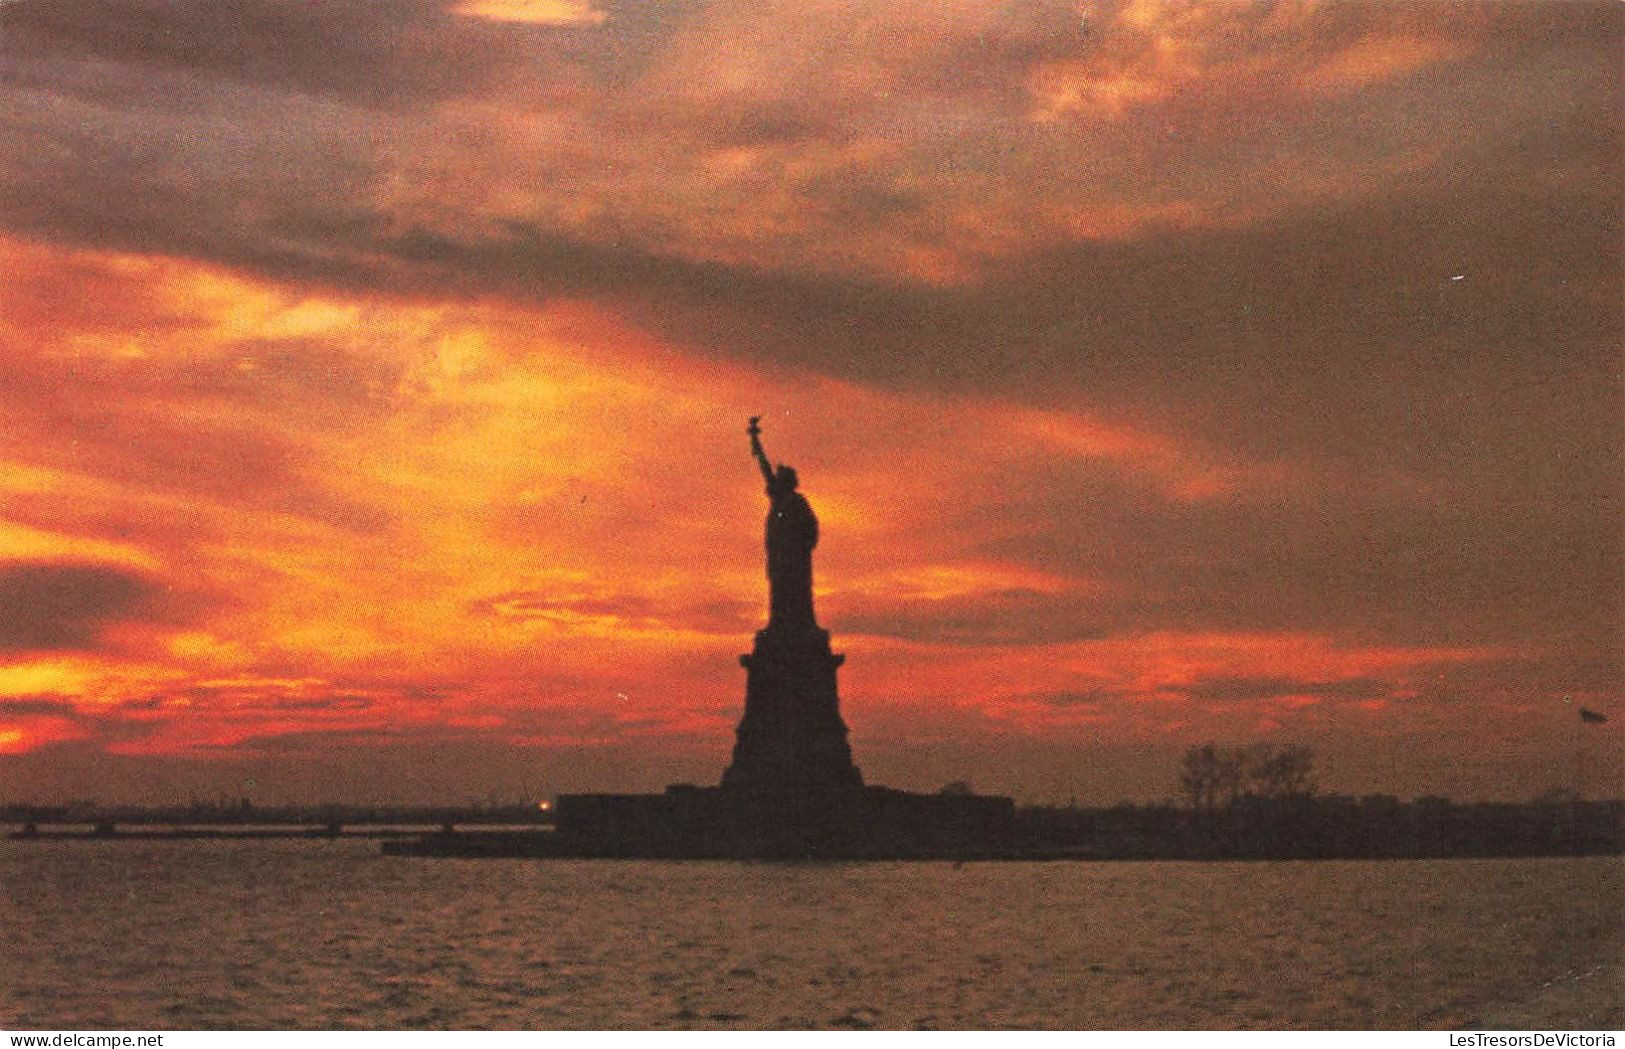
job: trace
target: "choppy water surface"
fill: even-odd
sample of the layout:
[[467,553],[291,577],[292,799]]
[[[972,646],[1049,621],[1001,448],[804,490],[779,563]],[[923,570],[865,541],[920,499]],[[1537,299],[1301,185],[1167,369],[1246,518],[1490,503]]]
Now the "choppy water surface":
[[794,1027],[983,1028],[1618,1026],[1625,1022],[1619,960],[1625,934],[1625,870],[1618,859],[1195,864],[1147,863],[782,865],[713,863],[478,861],[386,858],[368,841],[0,843],[0,1028]]

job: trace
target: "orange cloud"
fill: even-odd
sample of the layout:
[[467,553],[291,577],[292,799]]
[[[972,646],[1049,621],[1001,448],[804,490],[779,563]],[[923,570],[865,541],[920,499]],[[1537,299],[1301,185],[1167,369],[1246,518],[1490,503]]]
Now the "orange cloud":
[[209,595],[172,614],[121,618],[98,633],[101,649],[23,654],[0,666],[0,698],[62,705],[61,713],[0,718],[0,748],[15,754],[71,744],[129,757],[268,755],[302,745],[373,749],[434,739],[542,749],[631,745],[666,751],[725,746],[743,688],[735,659],[762,620],[761,493],[742,438],[745,417],[763,414],[769,455],[795,463],[826,527],[818,558],[818,602],[850,660],[842,676],[856,739],[877,746],[914,734],[1125,743],[1253,733],[1306,732],[1404,719],[1432,673],[1507,658],[1497,646],[1357,643],[1331,625],[1275,630],[1124,623],[1180,593],[1178,573],[1144,576],[1109,549],[1134,534],[1099,514],[1104,491],[1177,522],[1251,501],[1316,498],[1322,482],[1311,472],[1200,444],[1120,414],[881,390],[787,369],[716,363],[579,301],[535,307],[287,286],[213,265],[0,242],[35,290],[83,279],[101,290],[94,308],[59,316],[21,300],[0,326],[12,376],[27,376],[32,394],[0,442],[0,563],[95,564],[152,577],[169,593]]
[[6,717],[5,708],[0,705],[0,756],[26,754],[54,744],[85,738],[89,733],[68,719],[52,717],[28,717],[14,720]]
[[556,26],[579,25],[595,25],[603,21],[607,15],[595,9],[585,0],[464,0],[452,9],[456,14],[493,21]]
[[[209,266],[5,245],[38,285],[90,272],[108,288],[95,323],[80,327],[20,312],[8,332],[62,391],[30,432],[17,431],[5,451],[15,502],[0,531],[8,556],[90,557],[155,573],[169,585],[221,595],[215,606],[187,623],[124,628],[119,655],[0,667],[6,694],[49,693],[130,712],[147,734],[113,744],[123,754],[216,748],[277,735],[444,723],[501,732],[503,713],[535,697],[524,679],[600,681],[611,666],[618,688],[586,688],[600,709],[619,691],[644,711],[675,690],[661,679],[690,659],[712,659],[724,672],[754,626],[764,586],[758,551],[761,504],[740,433],[744,415],[767,412],[769,450],[822,449],[802,464],[831,538],[821,559],[820,593],[840,608],[1093,593],[1101,584],[1012,559],[991,559],[936,528],[949,502],[982,492],[989,479],[1020,468],[1035,444],[1177,489],[1211,468],[1170,438],[1119,424],[999,405],[878,394],[840,383],[799,381],[790,396],[781,377],[695,362],[591,311],[375,300],[283,288]],[[71,423],[83,374],[53,363],[62,346],[101,361],[88,380],[126,398],[98,435]],[[426,708],[399,691],[408,682],[444,685],[445,698]],[[934,466],[922,475],[898,467],[930,449]],[[236,463],[275,462],[271,476],[239,475]],[[139,522],[116,540],[101,537],[106,520]],[[729,681],[706,700],[712,710],[736,701]],[[78,451],[46,436],[66,421]],[[162,340],[148,335],[151,316],[171,318]],[[383,699],[322,706],[382,687]]]

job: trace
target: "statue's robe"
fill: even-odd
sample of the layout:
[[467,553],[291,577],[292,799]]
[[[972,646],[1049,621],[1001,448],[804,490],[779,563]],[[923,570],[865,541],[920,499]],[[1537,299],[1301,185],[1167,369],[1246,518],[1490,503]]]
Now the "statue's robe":
[[765,536],[770,593],[770,624],[786,625],[815,625],[812,589],[812,552],[818,540],[818,522],[808,501],[798,492],[775,483],[766,489],[771,502],[766,522]]

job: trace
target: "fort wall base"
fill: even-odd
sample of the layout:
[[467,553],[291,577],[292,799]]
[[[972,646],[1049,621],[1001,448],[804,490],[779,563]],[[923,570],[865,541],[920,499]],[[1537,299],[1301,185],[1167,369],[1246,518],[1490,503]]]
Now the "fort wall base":
[[917,794],[880,787],[780,791],[677,785],[660,794],[589,794],[560,796],[557,807],[557,847],[581,855],[649,857],[806,858],[957,857],[1004,852],[1014,843],[1014,801],[1003,797]]

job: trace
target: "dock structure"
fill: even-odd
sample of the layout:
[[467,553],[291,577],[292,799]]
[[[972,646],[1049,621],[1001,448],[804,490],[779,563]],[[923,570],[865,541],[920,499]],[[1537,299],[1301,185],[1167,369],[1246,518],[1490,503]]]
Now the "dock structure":
[[244,800],[230,804],[191,803],[183,806],[122,806],[102,807],[84,803],[61,805],[16,805],[0,808],[0,827],[11,826],[3,835],[13,841],[65,841],[107,842],[180,839],[374,838],[419,837],[435,827],[447,833],[478,828],[544,828],[553,825],[551,806],[518,805],[452,807],[396,805],[380,806],[340,805],[259,807]]

